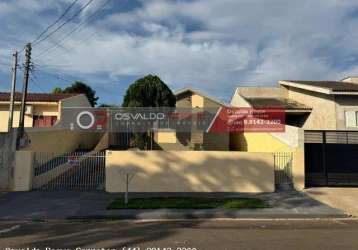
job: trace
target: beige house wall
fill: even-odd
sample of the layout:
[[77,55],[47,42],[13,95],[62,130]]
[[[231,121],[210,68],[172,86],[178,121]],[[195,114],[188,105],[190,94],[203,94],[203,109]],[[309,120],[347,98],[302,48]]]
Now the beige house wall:
[[[0,104],[0,132],[7,132],[8,130],[9,109],[9,105],[7,104]],[[20,110],[20,106],[18,105],[16,105],[14,109],[13,123],[13,127],[17,127],[19,126]],[[28,128],[33,126],[33,120],[32,115],[25,115],[24,126]]]
[[155,133],[154,138],[155,142],[159,144],[162,143],[177,143],[176,131],[159,131]]
[[335,98],[333,95],[329,95],[291,87],[288,87],[288,98],[292,99],[299,102],[303,103],[307,106],[313,109],[311,113],[305,122],[303,128],[307,130],[333,130],[337,129],[336,118],[336,107]]
[[[190,140],[195,137],[198,138],[198,136],[194,136],[194,133],[189,132],[179,132],[163,130],[159,130],[154,133],[154,140],[159,146],[161,148],[165,150],[178,150],[182,151],[189,150],[193,150],[193,144],[200,144],[196,142]],[[216,150],[223,150],[221,151],[229,150],[230,146],[230,133],[206,133],[202,131],[196,131],[195,133],[202,133],[202,149],[215,151]],[[192,95],[188,95],[182,98],[176,102],[176,107],[192,109],[190,108],[218,108],[222,105],[208,98],[202,96],[198,94],[193,93]]]
[[183,98],[179,100],[177,100],[176,105],[176,107],[181,108],[189,108],[193,107],[191,105],[191,98],[189,97],[185,98]]
[[204,108],[204,98],[202,96],[195,94],[194,93],[191,97],[191,107],[194,108]]
[[[80,94],[75,96],[61,100],[59,103],[55,102],[28,102],[26,106],[32,106],[33,110],[31,115],[25,115],[25,122],[24,126],[27,128],[33,127],[33,115],[53,116],[57,116],[57,120],[60,120],[61,107],[90,107],[88,100],[84,94]],[[0,102],[0,132],[7,132],[8,127],[9,111],[9,102]],[[20,109],[20,102],[15,102],[14,114],[13,121],[13,127],[19,127]]]
[[249,193],[274,192],[274,158],[272,154],[266,153],[256,153],[208,151],[184,151],[180,152],[174,151],[106,151],[106,190],[109,192],[124,192],[126,175],[132,176],[129,186],[129,192],[238,192]]

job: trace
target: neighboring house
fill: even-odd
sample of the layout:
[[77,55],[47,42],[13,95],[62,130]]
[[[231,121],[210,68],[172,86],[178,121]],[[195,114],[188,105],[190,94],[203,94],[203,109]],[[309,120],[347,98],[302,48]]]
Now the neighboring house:
[[[281,106],[286,112],[286,129],[284,133],[240,133],[233,134],[238,150],[253,152],[272,152],[272,147],[276,151],[282,151],[293,152],[293,155],[302,155],[296,158],[296,162],[302,162],[301,167],[292,167],[297,176],[295,185],[301,188],[315,186],[358,186],[358,160],[357,156],[358,144],[358,77],[348,77],[340,81],[317,81],[283,80],[278,82],[279,87],[271,87],[237,88],[231,102],[232,106],[243,107],[265,108],[275,106]],[[291,176],[290,172],[285,172],[286,176]]]
[[[24,127],[51,127],[60,119],[62,107],[90,107],[87,97],[83,94],[68,93],[64,94],[33,93],[29,93],[28,92],[25,113]],[[10,97],[10,93],[0,92],[0,132],[7,132],[8,128]],[[21,99],[21,93],[15,93],[13,127],[18,127],[19,123]]]
[[[156,149],[171,150],[229,150],[230,141],[230,137],[229,133],[207,133],[203,131],[179,132],[171,130],[161,130],[154,133],[154,138]],[[221,101],[202,92],[191,88],[185,88],[174,92],[177,100],[176,105],[177,108],[186,108],[190,109],[201,108],[218,108],[222,106],[226,106],[226,104]]]
[[307,130],[358,130],[358,77],[350,77],[339,81],[313,81],[285,80],[279,81],[279,87],[238,87],[232,99],[231,104],[237,107],[247,107],[262,108],[276,106],[280,106],[285,109],[286,115],[286,123]]

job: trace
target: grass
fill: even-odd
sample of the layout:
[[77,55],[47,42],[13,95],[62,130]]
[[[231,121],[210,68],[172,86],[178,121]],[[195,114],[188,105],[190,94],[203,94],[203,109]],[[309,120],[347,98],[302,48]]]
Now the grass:
[[269,207],[267,203],[259,199],[249,198],[202,198],[180,197],[164,197],[162,198],[140,198],[130,199],[127,205],[124,204],[124,199],[117,199],[110,204],[107,209],[156,209],[165,208],[188,209],[212,209],[216,208],[233,209],[246,209],[267,208]]

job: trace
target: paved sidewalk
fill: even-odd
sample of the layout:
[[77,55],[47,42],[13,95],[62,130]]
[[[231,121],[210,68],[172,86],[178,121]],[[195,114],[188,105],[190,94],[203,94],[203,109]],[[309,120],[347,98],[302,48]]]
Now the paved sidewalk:
[[349,214],[354,216],[358,216],[358,188],[352,188],[348,187],[342,188],[330,188],[325,187],[321,188],[309,188],[304,191],[311,197],[334,208],[342,210]]
[[[177,219],[200,218],[336,218],[347,217],[342,211],[332,208],[313,199],[303,193],[295,192],[288,192],[250,195],[226,194],[209,194],[206,196],[245,197],[253,197],[262,199],[269,203],[272,208],[262,209],[249,209],[235,210],[213,209],[163,209],[151,210],[147,209],[141,210],[130,209],[122,210],[106,210],[106,208],[115,198],[124,196],[121,194],[112,194],[101,192],[85,193],[87,192],[13,192],[0,197],[0,220],[51,220],[74,219]],[[131,194],[131,197],[135,197],[139,194]],[[161,194],[154,194],[155,197]]]

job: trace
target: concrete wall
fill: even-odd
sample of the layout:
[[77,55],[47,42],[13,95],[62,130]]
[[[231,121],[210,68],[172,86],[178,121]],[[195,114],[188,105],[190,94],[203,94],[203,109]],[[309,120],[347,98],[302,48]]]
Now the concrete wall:
[[101,139],[102,135],[101,133],[82,132],[65,130],[59,130],[51,128],[45,129],[44,128],[40,130],[32,129],[27,129],[26,131],[30,144],[26,148],[22,149],[26,151],[41,152],[53,152],[60,153],[69,152],[73,151],[77,149],[84,150],[93,149]]
[[14,176],[14,182],[13,191],[28,191],[32,189],[33,167],[33,152],[29,151],[16,151],[15,163]]
[[129,186],[130,192],[249,192],[253,193],[260,192],[274,192],[274,158],[272,154],[268,153],[223,152],[217,151],[107,151],[106,166],[106,190],[109,192],[125,192],[125,178],[126,174],[133,176]]
[[251,105],[239,94],[239,90],[237,89],[236,89],[234,94],[231,100],[230,104],[235,107],[251,107]]
[[303,190],[305,187],[305,168],[304,147],[304,131],[305,130],[302,129],[298,130],[298,144],[296,148],[294,149],[293,153],[292,166],[292,170],[293,184],[295,189],[298,190]]
[[16,130],[14,130],[10,133],[0,133],[0,191],[7,191],[12,189],[13,183],[13,174],[15,162],[16,139]]
[[337,129],[336,118],[336,109],[335,96],[326,94],[309,91],[291,87],[288,87],[288,98],[289,98],[302,103],[307,106],[312,108],[312,112],[304,123],[303,128],[309,130],[333,130]]

